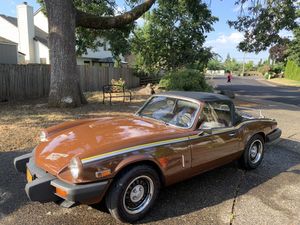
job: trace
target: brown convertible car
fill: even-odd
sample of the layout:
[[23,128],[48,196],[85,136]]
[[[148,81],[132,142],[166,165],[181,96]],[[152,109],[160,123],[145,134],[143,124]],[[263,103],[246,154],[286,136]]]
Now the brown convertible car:
[[42,202],[56,201],[65,207],[69,207],[76,203],[91,204],[105,200],[107,208],[114,217],[120,221],[133,222],[143,217],[149,210],[158,196],[160,188],[186,179],[238,159],[245,169],[253,169],[259,166],[264,156],[264,147],[266,142],[270,142],[280,137],[282,131],[277,128],[277,121],[270,119],[244,116],[236,111],[235,107],[231,100],[225,96],[217,94],[196,92],[167,92],[150,97],[146,102],[134,115],[127,117],[108,117],[67,122],[49,128],[41,133],[41,143],[30,153],[14,159],[15,169],[26,174],[28,182],[25,189],[30,200]]

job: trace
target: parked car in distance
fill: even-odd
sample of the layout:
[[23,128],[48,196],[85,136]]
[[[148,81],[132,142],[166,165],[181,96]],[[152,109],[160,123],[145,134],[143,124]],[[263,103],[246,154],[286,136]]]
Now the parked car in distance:
[[275,120],[241,115],[236,111],[233,102],[226,96],[212,93],[192,92],[168,92],[151,96],[146,102],[134,115],[126,117],[108,117],[67,122],[49,128],[42,132],[40,137],[41,141],[31,153],[15,158],[14,163],[16,169],[26,174],[28,182],[25,187],[26,192],[30,200],[39,202],[60,201],[62,206],[69,207],[75,203],[90,204],[104,200],[108,209],[113,217],[124,222],[134,222],[144,217],[158,197],[161,188],[183,180],[228,163],[234,160],[239,160],[245,169],[254,169],[259,166],[263,159],[266,142],[270,142],[280,137],[281,133]]

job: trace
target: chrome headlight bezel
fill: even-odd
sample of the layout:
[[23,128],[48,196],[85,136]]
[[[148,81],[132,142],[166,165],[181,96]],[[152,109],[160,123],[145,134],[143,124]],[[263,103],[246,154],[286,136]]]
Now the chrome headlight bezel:
[[69,167],[68,165],[71,174],[74,179],[78,179],[80,176],[82,169],[82,164],[81,160],[77,157],[73,157],[75,158],[72,158],[69,164]]

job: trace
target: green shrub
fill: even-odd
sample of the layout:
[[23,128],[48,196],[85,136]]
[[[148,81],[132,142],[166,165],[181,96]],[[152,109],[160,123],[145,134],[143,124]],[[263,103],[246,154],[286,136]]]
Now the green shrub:
[[164,75],[159,84],[159,86],[166,89],[167,90],[190,91],[205,91],[210,92],[214,89],[208,84],[207,85],[205,78],[204,73],[199,71],[200,70],[186,69],[180,69],[180,70],[167,73],[168,74]]
[[288,60],[285,70],[285,77],[289,79],[300,81],[300,68],[294,61]]
[[271,70],[269,71],[276,73],[274,74],[279,74],[284,71],[284,64],[283,63],[280,63],[276,64],[272,66],[271,65]]

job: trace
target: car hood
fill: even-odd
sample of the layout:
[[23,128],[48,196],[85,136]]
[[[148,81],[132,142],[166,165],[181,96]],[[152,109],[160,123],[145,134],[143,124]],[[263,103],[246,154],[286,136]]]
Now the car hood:
[[47,129],[46,133],[50,134],[47,137],[47,141],[40,143],[35,150],[35,159],[37,166],[54,175],[56,175],[69,164],[70,160],[75,156],[79,157],[80,159],[87,158],[92,156],[106,153],[120,149],[151,142],[175,137],[184,132],[184,130],[166,125],[158,122],[134,116],[129,117],[108,117],[99,119],[81,120],[73,122],[69,122]]

